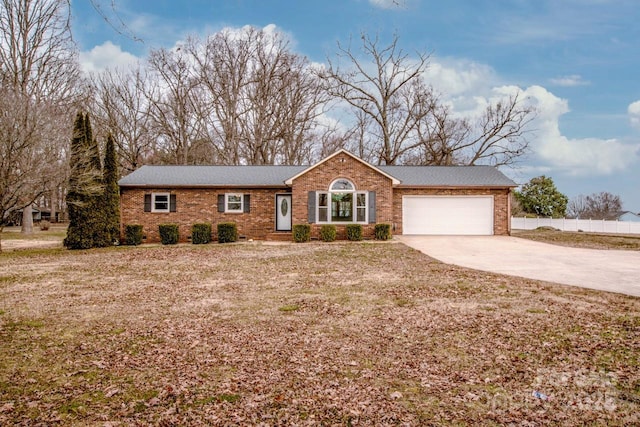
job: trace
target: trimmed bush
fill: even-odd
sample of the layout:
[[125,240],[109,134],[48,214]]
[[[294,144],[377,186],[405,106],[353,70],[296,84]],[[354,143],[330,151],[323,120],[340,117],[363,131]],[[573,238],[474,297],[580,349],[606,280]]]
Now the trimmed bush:
[[293,240],[297,243],[301,243],[310,241],[311,235],[311,226],[308,224],[294,224],[293,227]]
[[177,224],[159,224],[159,231],[161,243],[164,245],[177,244],[179,240],[179,229]]
[[138,224],[134,224],[130,225],[125,225],[125,245],[132,245],[136,246],[142,244],[143,232],[143,226]]
[[388,240],[392,238],[391,228],[391,224],[385,223],[379,223],[381,224],[376,224],[374,228],[375,239],[378,240]]
[[208,244],[211,240],[211,233],[212,227],[210,223],[197,223],[192,225],[192,244]]
[[320,238],[325,242],[331,242],[335,241],[336,237],[336,229],[335,225],[323,225],[320,230]]
[[347,225],[346,226],[346,231],[347,239],[351,241],[361,241],[363,238],[363,229],[361,224],[349,224]]
[[237,227],[236,223],[232,222],[225,222],[223,223],[218,223],[217,226],[218,242],[221,243],[236,242],[238,239],[238,234]]
[[41,231],[45,231],[49,230],[50,226],[50,222],[46,220],[41,220],[39,224],[39,227]]

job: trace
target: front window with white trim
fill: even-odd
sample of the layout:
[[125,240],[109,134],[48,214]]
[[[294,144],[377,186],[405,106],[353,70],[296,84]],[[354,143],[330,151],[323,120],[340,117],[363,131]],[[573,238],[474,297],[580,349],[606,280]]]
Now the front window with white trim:
[[322,223],[366,223],[368,218],[367,205],[368,192],[358,192],[352,182],[346,179],[341,178],[334,181],[329,187],[329,192],[317,192],[317,222]]
[[170,193],[152,193],[152,212],[170,212]]
[[229,193],[225,193],[225,213],[241,213],[244,211],[243,200],[243,194]]

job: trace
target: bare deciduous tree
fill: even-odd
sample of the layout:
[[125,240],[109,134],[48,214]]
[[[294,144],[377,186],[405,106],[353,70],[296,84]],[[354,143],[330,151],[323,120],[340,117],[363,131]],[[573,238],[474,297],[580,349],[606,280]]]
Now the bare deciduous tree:
[[274,164],[291,164],[310,159],[315,141],[313,137],[318,130],[317,118],[323,111],[327,97],[307,59],[291,52],[287,39],[281,33],[248,27],[237,31],[225,30],[208,37],[203,44],[193,39],[189,44],[189,50],[193,56],[201,86],[198,105],[201,110],[200,116],[216,153],[216,160],[223,163]]
[[31,205],[48,187],[39,181],[49,181],[51,177],[46,175],[51,165],[56,164],[63,149],[53,144],[61,140],[59,131],[70,106],[78,97],[79,70],[76,50],[72,42],[69,24],[69,3],[65,0],[1,0],[0,5],[0,82],[2,86],[3,102],[11,102],[3,111],[1,119],[3,131],[0,143],[2,150],[2,198],[0,212],[3,221],[8,211],[23,208],[23,232],[31,233],[32,229]]
[[430,113],[431,102],[424,102],[431,92],[423,85],[422,76],[428,65],[429,55],[418,53],[415,62],[398,46],[398,38],[395,37],[389,46],[382,47],[378,38],[373,39],[362,33],[362,49],[368,60],[361,60],[350,46],[344,47],[338,43],[338,60],[345,59],[347,64],[343,66],[329,59],[329,67],[321,74],[331,95],[348,103],[356,113],[358,118],[358,125],[366,126],[361,134],[369,138],[368,144],[379,164],[397,164],[403,156],[418,145],[417,141],[411,137],[419,123]]
[[414,163],[437,165],[449,165],[462,164],[466,165],[489,164],[494,166],[511,165],[527,152],[529,143],[526,137],[529,125],[534,118],[535,112],[532,108],[521,103],[518,95],[513,95],[487,106],[482,115],[475,119],[457,118],[452,115],[449,108],[442,106],[432,109],[433,114],[418,125],[418,135],[420,142],[415,153]]
[[92,76],[92,85],[94,94],[93,115],[98,126],[112,135],[116,145],[120,163],[120,169],[126,173],[133,171],[146,162],[153,154],[154,139],[150,129],[149,101],[146,96],[148,85],[146,73],[140,63],[135,66],[127,69],[118,68],[109,69]]
[[567,207],[567,216],[570,218],[583,218],[588,209],[587,205],[586,196],[581,194],[569,200]]
[[249,77],[247,69],[252,55],[252,47],[248,39],[235,37],[228,29],[207,37],[203,45],[197,40],[191,39],[188,46],[196,65],[196,72],[201,86],[198,105],[200,119],[203,124],[203,129],[211,143],[214,154],[214,161],[224,164],[240,164],[240,117],[242,113],[242,96]]
[[586,196],[582,195],[578,195],[569,202],[568,207],[568,213],[571,217],[587,219],[608,220],[616,219],[622,211],[622,202],[620,196],[612,194],[608,192],[600,192]]
[[367,145],[375,158],[369,160],[384,164],[406,163],[440,165],[462,164],[469,165],[480,164],[503,165],[512,164],[528,150],[526,134],[535,114],[534,109],[520,102],[517,95],[506,97],[488,106],[480,117],[474,119],[455,117],[449,108],[441,104],[433,90],[423,79],[424,72],[428,66],[429,55],[420,52],[413,60],[398,47],[398,38],[394,37],[388,46],[382,47],[379,40],[362,35],[364,59],[358,57],[350,47],[346,48],[338,45],[340,59],[346,59],[347,65],[344,69],[329,60],[329,69],[323,74],[329,91],[333,96],[346,102],[353,108],[357,124],[362,130],[355,133],[360,136],[359,147],[362,152]]
[[150,103],[149,112],[154,131],[158,138],[158,147],[167,158],[167,163],[180,164],[189,164],[189,148],[200,136],[199,122],[194,94],[198,83],[194,75],[189,56],[186,52],[180,49],[169,50],[163,48],[151,51],[148,60],[149,70],[155,78],[151,85],[147,87],[147,97]]

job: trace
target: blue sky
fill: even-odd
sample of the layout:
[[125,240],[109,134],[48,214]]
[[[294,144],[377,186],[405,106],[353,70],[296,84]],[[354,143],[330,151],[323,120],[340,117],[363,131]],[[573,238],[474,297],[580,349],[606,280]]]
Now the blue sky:
[[620,195],[627,210],[640,212],[640,24],[640,1],[634,0],[325,0],[94,0],[111,23],[107,23],[88,0],[72,0],[74,35],[81,51],[81,61],[85,70],[95,70],[145,57],[150,48],[174,46],[188,35],[205,35],[227,27],[237,28],[247,25],[259,27],[274,26],[289,36],[294,50],[315,62],[323,62],[336,51],[336,41],[345,42],[363,32],[388,40],[395,32],[402,48],[410,53],[416,50],[431,52],[431,64],[426,76],[432,84],[457,111],[472,110],[502,93],[516,89],[536,105],[539,111],[534,133],[530,136],[532,152],[514,169],[505,169],[505,173],[520,183],[542,174],[552,177],[560,191],[570,197],[604,191]]

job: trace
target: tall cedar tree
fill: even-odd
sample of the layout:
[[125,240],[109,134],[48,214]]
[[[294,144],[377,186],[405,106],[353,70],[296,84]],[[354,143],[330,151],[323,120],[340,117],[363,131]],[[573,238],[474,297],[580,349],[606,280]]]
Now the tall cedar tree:
[[86,249],[92,246],[91,238],[86,229],[87,223],[87,202],[88,198],[86,192],[85,154],[86,150],[86,131],[84,119],[84,115],[79,112],[74,123],[73,134],[70,147],[70,163],[69,188],[66,201],[68,207],[69,223],[67,231],[67,235],[63,242],[65,247],[72,249]]
[[69,213],[69,225],[64,243],[68,249],[87,249],[92,247],[104,245],[104,232],[97,227],[103,228],[101,206],[103,187],[101,181],[101,173],[99,152],[97,146],[97,142],[93,140],[89,116],[78,113],[74,126],[73,135],[71,143],[71,170],[69,180],[69,191],[66,199]]
[[88,148],[87,154],[92,177],[92,187],[95,189],[90,196],[88,204],[88,220],[89,232],[92,237],[92,247],[103,247],[110,246],[112,243],[107,231],[107,221],[105,209],[103,204],[104,198],[104,186],[100,153],[97,140],[93,136],[89,115],[86,113],[84,122]]
[[117,182],[118,178],[117,160],[114,141],[112,135],[108,134],[106,142],[103,172],[103,177],[104,191],[102,207],[105,219],[106,234],[111,244],[119,239],[120,229],[119,231],[120,221],[119,190]]

